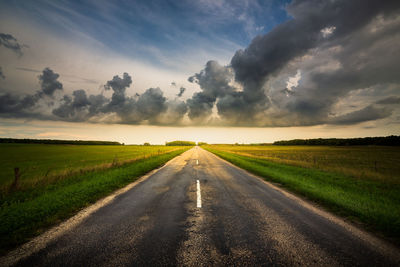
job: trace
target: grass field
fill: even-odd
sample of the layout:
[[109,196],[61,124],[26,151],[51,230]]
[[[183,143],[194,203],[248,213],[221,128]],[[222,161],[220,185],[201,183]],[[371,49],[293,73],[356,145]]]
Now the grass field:
[[376,146],[287,146],[265,145],[267,146],[241,145],[218,145],[212,147],[215,149],[250,157],[263,159],[278,163],[339,173],[356,178],[363,179],[380,180],[386,183],[400,184],[400,147]]
[[318,147],[296,146],[291,147],[285,146],[249,146],[215,145],[203,147],[208,150],[240,167],[265,178],[266,180],[278,183],[290,190],[295,192],[321,204],[332,211],[340,215],[362,223],[368,228],[382,233],[396,242],[400,242],[400,147]]
[[[2,170],[0,178],[1,191],[0,214],[0,254],[4,254],[8,250],[26,241],[31,237],[40,233],[48,227],[72,215],[78,210],[119,188],[132,182],[137,178],[185,151],[191,147],[141,146],[100,146],[17,144],[0,144],[0,166]],[[22,174],[17,187],[12,187],[14,177],[13,168],[19,166]]]
[[0,177],[0,193],[3,195],[7,193],[14,180],[14,168],[19,167],[21,175],[18,185],[19,189],[23,190],[47,184],[71,175],[97,169],[105,169],[128,162],[172,151],[182,147],[152,146],[114,146],[106,145],[102,146],[84,145],[69,145],[23,144],[0,144],[0,166],[1,170]]

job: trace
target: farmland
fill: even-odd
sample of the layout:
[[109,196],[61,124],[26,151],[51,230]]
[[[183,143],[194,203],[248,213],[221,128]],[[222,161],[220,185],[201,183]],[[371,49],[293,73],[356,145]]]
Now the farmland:
[[33,144],[0,144],[1,153],[0,154],[0,167],[2,171],[0,174],[0,186],[2,194],[6,193],[14,179],[14,168],[18,167],[21,175],[18,187],[22,190],[44,185],[71,175],[97,169],[103,169],[148,157],[173,151],[181,147],[151,146],[104,146],[82,145],[55,145]]
[[340,215],[362,224],[368,228],[379,231],[389,237],[394,238],[397,243],[400,238],[400,147],[357,146],[339,147],[317,146],[277,146],[209,145],[204,148],[240,167],[265,178],[320,204],[332,211]]
[[212,148],[240,155],[267,160],[273,162],[314,169],[338,173],[360,179],[378,180],[393,184],[400,184],[400,147],[370,146],[283,146],[267,145],[263,146],[243,145],[236,146],[232,145],[217,145]]
[[[55,145],[33,144],[0,144],[0,167],[2,171],[0,175],[1,196],[0,209],[0,252],[4,253],[7,250],[38,234],[48,227],[70,216],[80,209],[92,203],[98,199],[127,184],[149,171],[161,165],[190,148],[191,147],[167,146],[108,146],[86,145]],[[18,166],[20,175],[16,184],[14,170]]]

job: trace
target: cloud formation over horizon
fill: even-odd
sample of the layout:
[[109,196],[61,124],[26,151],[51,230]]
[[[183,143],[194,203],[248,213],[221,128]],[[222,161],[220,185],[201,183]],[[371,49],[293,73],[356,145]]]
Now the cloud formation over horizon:
[[[121,77],[117,75],[106,82],[100,94],[89,94],[83,89],[74,90],[71,95],[64,92],[63,84],[59,81],[60,75],[46,67],[38,77],[40,90],[34,94],[20,96],[8,93],[0,94],[0,117],[31,118],[80,122],[93,122],[136,124],[169,125],[255,126],[260,127],[289,126],[305,126],[325,124],[348,125],[388,118],[397,111],[400,97],[400,52],[396,44],[400,43],[400,1],[369,1],[367,6],[362,0],[344,1],[295,0],[285,7],[292,18],[274,28],[266,34],[256,36],[247,48],[237,51],[233,56],[229,65],[225,66],[213,60],[208,61],[203,69],[189,77],[188,81],[199,86],[200,90],[185,100],[180,100],[186,89],[181,86],[175,99],[167,99],[160,88],[148,88],[144,93],[131,96],[126,92],[135,82],[126,71]],[[1,45],[17,48],[17,40],[10,35],[5,37]],[[353,18],[357,9],[357,20]],[[4,77],[0,67],[0,77]],[[171,86],[177,87],[174,81]]]

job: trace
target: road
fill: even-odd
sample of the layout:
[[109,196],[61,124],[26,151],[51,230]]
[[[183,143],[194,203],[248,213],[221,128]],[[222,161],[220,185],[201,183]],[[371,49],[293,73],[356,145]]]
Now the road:
[[400,266],[399,250],[385,242],[364,232],[280,189],[224,161],[199,147],[195,147],[177,157],[145,179],[86,217],[78,224],[66,230],[55,238],[50,238],[42,248],[26,252],[25,257],[19,260],[16,266],[141,266],[172,265],[203,266],[240,265],[253,266],[257,265],[278,266]]

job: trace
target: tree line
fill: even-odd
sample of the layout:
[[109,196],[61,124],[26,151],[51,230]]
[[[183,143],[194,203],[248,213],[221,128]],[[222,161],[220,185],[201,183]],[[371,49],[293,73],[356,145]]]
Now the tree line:
[[0,143],[14,143],[35,144],[63,144],[84,145],[124,145],[120,143],[115,141],[97,141],[77,140],[62,140],[42,139],[24,139],[4,138],[0,138]]
[[400,146],[400,136],[390,135],[392,136],[380,137],[376,137],[354,138],[329,138],[307,139],[300,139],[277,141],[272,144],[274,145],[319,145],[340,146],[363,145],[367,145],[390,146]]
[[170,142],[166,142],[166,146],[195,146],[196,144],[195,142],[189,141],[172,141]]

